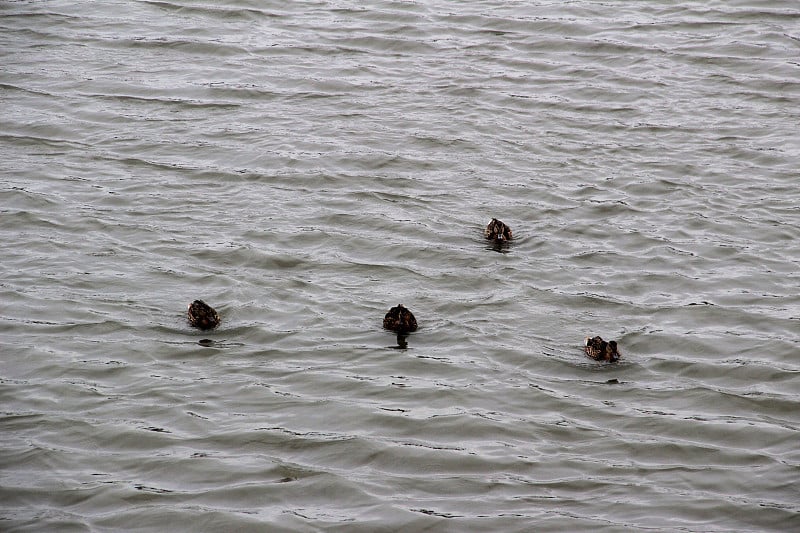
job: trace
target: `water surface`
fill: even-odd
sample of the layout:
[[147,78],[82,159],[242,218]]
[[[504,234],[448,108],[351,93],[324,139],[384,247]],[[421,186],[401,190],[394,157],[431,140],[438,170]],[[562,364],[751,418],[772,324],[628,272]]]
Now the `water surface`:
[[[550,530],[785,531],[800,529],[799,377],[800,153],[800,10],[794,2],[425,2],[214,2],[170,0],[108,3],[7,2],[0,6],[0,173],[0,234],[4,242],[0,322],[0,529],[8,531],[183,530],[202,531],[546,531]],[[384,312],[400,302],[413,310],[421,326],[403,348],[380,326]],[[214,332],[193,331],[186,322],[185,306],[197,297],[215,306],[224,320]],[[618,365],[596,363],[581,353],[584,336],[617,338],[624,355]],[[495,251],[481,235],[492,216],[509,223],[516,237],[509,247]]]

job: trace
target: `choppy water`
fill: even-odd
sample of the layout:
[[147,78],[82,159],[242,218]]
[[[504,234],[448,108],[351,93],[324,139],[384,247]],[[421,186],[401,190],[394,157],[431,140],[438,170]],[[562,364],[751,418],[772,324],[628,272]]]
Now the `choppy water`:
[[[535,531],[558,530],[790,531],[800,529],[800,244],[800,7],[795,1],[678,2],[334,2],[166,1],[92,3],[7,1],[0,4],[0,202],[3,240],[0,327],[0,529],[5,531],[172,530],[213,531]],[[400,301],[414,311],[421,325],[404,350],[380,327],[384,312]],[[197,297],[217,306],[224,323],[210,334],[188,328],[184,308]],[[619,339],[624,359],[611,366],[584,357],[580,345],[587,334]],[[501,254],[487,246],[480,231],[492,216],[512,225],[517,240]]]

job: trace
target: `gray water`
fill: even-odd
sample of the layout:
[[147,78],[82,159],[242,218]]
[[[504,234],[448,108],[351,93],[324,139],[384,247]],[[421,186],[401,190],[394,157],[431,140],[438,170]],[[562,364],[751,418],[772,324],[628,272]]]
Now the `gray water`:
[[[800,135],[800,4],[794,1],[352,2],[324,0],[297,2],[169,0],[101,2],[3,2],[0,6],[0,231],[3,240],[0,325],[0,531],[788,531],[800,529]],[[385,311],[400,302],[414,311],[421,326],[404,348],[380,326]],[[618,339],[624,358],[617,364],[596,363],[581,352],[587,334]],[[211,333],[187,325],[186,305],[198,297],[218,308],[223,324]],[[504,250],[487,245],[481,230],[493,216],[512,226],[516,239]]]

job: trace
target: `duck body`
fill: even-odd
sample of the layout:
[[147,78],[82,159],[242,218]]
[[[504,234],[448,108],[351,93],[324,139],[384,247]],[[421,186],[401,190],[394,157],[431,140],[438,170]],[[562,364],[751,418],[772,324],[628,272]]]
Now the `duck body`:
[[613,340],[607,342],[599,336],[596,336],[592,338],[586,338],[585,343],[585,349],[586,355],[595,360],[609,362],[616,362],[621,356],[618,350],[617,342]]
[[512,239],[512,232],[509,226],[494,217],[487,226],[485,230],[485,235],[486,239],[496,242],[505,242]]
[[403,304],[399,304],[399,305],[391,308],[386,314],[383,321],[383,327],[388,330],[401,334],[409,333],[417,330],[417,322],[411,311],[404,307]]
[[210,330],[216,328],[220,322],[219,316],[213,308],[201,300],[194,300],[188,307],[188,321],[191,326],[204,330]]

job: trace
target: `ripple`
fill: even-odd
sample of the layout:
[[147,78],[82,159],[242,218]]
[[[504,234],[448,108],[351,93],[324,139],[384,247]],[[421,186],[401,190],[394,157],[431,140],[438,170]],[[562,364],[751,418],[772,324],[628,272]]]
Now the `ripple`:
[[[0,290],[3,299],[0,380],[4,517],[10,529],[183,529],[189,521],[210,529],[353,530],[409,529],[508,530],[555,529],[789,530],[796,521],[797,287],[796,84],[795,5],[745,2],[725,6],[560,4],[478,3],[458,7],[379,0],[359,7],[330,2],[205,5],[168,0],[136,3],[123,13],[115,7],[9,2],[0,25],[8,36],[0,94],[4,108],[0,234],[7,246]],[[380,326],[385,310],[401,301],[413,309],[421,328],[402,342]],[[217,330],[199,333],[186,324],[185,305],[197,297],[213,303],[223,318]],[[582,338],[597,334],[619,340],[624,359],[603,365],[584,356]],[[493,216],[511,224],[516,240],[498,251],[486,244],[481,230]]]

